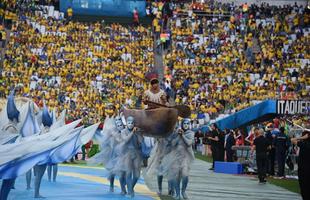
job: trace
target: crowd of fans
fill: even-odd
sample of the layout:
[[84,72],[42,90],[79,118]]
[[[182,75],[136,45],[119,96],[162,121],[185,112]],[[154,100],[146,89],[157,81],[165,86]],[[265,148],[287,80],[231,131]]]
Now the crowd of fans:
[[[13,20],[10,39],[4,57],[0,93],[3,98],[14,85],[19,95],[34,97],[38,103],[45,99],[50,107],[70,108],[74,117],[91,113],[90,119],[100,119],[104,114],[104,103],[112,103],[118,109],[122,103],[135,107],[141,107],[141,93],[146,87],[144,75],[153,69],[154,57],[153,51],[154,35],[170,32],[172,43],[170,50],[165,56],[166,74],[173,81],[166,79],[162,84],[169,96],[175,98],[176,103],[190,105],[192,112],[192,119],[197,120],[197,124],[204,124],[215,118],[220,114],[229,114],[249,106],[261,100],[287,97],[292,98],[309,98],[309,48],[306,44],[309,39],[309,11],[300,5],[277,7],[266,4],[246,6],[238,6],[213,2],[203,4],[203,7],[195,4],[156,1],[147,4],[148,15],[154,15],[153,28],[140,26],[126,27],[117,24],[107,25],[103,23],[86,23],[74,22],[45,15],[47,11],[38,8],[39,1],[5,1],[0,6],[6,10],[17,10],[16,5],[31,5],[19,8],[19,19]],[[197,14],[196,9],[218,13],[229,13],[230,17],[224,16],[213,16]],[[45,4],[51,4],[57,1],[44,1]],[[5,31],[1,38],[6,38]],[[183,11],[187,11],[185,16]]]
[[248,6],[246,10],[241,6],[235,6],[231,4],[219,4],[218,7],[225,8],[232,12],[230,18],[198,15],[192,12],[187,15],[175,15],[170,22],[170,29],[173,43],[171,50],[165,57],[168,75],[174,78],[172,86],[176,93],[176,102],[190,105],[193,112],[192,118],[196,119],[203,115],[207,120],[216,118],[221,113],[228,114],[247,107],[260,100],[282,98],[304,99],[309,98],[309,48],[307,44],[309,40],[309,10],[301,6],[291,6],[277,7],[266,4]]
[[14,23],[13,23],[9,40],[4,57],[3,70],[1,75],[0,96],[5,97],[14,85],[17,95],[26,96],[34,99],[39,105],[43,103],[43,99],[50,108],[56,107],[61,110],[65,107],[73,118],[88,115],[87,119],[91,123],[102,119],[107,104],[112,104],[118,109],[123,103],[133,107],[139,106],[139,98],[142,94],[145,87],[144,73],[153,68],[153,40],[151,27],[138,26],[134,27],[125,27],[117,24],[107,25],[99,23],[90,23],[68,22],[64,20],[57,20],[52,17],[45,18],[42,11],[34,13],[27,13]]

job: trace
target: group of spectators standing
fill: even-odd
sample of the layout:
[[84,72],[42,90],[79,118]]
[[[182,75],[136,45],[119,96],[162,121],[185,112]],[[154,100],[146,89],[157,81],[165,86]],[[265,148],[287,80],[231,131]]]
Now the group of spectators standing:
[[[206,155],[212,155],[213,163],[211,170],[214,168],[214,161],[224,161],[231,162],[238,161],[238,155],[234,147],[243,146],[250,146],[254,150],[256,146],[257,165],[258,169],[264,169],[263,173],[280,178],[285,178],[285,163],[292,171],[294,168],[293,163],[293,159],[287,155],[296,155],[297,152],[289,139],[298,137],[298,133],[293,133],[291,123],[287,122],[283,119],[275,118],[272,122],[268,122],[261,124],[257,127],[253,127],[248,134],[243,134],[241,129],[231,130],[225,129],[227,130],[221,131],[216,124],[212,124],[206,132],[202,134],[201,130],[196,131],[194,149],[201,152]],[[293,118],[293,124],[302,124],[306,127],[310,124],[302,118]],[[262,152],[261,148],[260,139],[256,140],[259,136],[263,136],[265,142],[268,147],[267,151]],[[263,182],[265,177],[261,176],[260,180]],[[264,161],[260,162],[263,157]],[[277,173],[275,173],[275,169],[277,169]],[[262,170],[257,171],[262,172]]]
[[[299,151],[298,162],[298,179],[300,187],[302,198],[305,200],[310,198],[310,193],[308,187],[309,183],[309,169],[310,165],[309,161],[310,149],[310,133],[309,129],[303,131],[302,135],[300,137],[296,137],[289,139],[285,133],[284,127],[280,127],[279,132],[274,136],[270,131],[264,134],[264,130],[255,128],[255,137],[253,145],[253,150],[256,150],[256,156],[257,168],[259,183],[266,183],[267,174],[272,175],[274,172],[274,158],[276,158],[278,169],[278,177],[281,178],[285,177],[285,166],[287,154],[288,146],[289,142]],[[290,165],[289,163],[286,164]]]
[[[307,199],[310,197],[308,188],[309,180],[309,169],[310,165],[309,161],[310,149],[310,145],[309,128],[310,126],[308,117],[294,117],[289,123],[286,119],[276,118],[271,121],[259,124],[251,129],[247,136],[241,133],[240,129],[234,130],[227,130],[223,131],[218,128],[216,124],[211,124],[208,131],[203,135],[200,130],[195,133],[195,140],[194,149],[197,151],[204,151],[201,153],[212,155],[213,164],[210,170],[214,170],[214,162],[219,161],[234,162],[239,160],[237,152],[239,148],[237,147],[244,149],[245,146],[250,146],[250,155],[247,159],[251,160],[252,163],[256,163],[258,178],[260,184],[266,183],[266,178],[269,176],[278,179],[285,179],[287,173],[292,174],[297,167],[298,178],[303,199]],[[295,124],[302,124],[303,129],[297,128],[297,130]]]

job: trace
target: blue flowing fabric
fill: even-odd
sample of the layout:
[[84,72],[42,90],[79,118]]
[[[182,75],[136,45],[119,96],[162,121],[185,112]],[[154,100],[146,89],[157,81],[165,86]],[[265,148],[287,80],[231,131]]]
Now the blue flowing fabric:
[[82,128],[78,128],[80,129],[76,129],[72,134],[72,138],[63,144],[53,150],[47,160],[45,160],[39,163],[40,165],[45,164],[49,164],[49,165],[61,163],[73,157],[72,154],[74,154],[76,151],[76,147],[79,140],[80,134],[82,130]]
[[54,148],[45,151],[28,155],[20,159],[17,159],[8,163],[4,165],[0,166],[0,179],[12,179],[24,174],[28,171],[34,166],[39,163],[43,160],[47,160],[46,159],[50,154],[53,149],[56,149]]
[[7,108],[7,114],[8,118],[12,121],[14,121],[15,118],[17,122],[19,121],[19,117],[20,113],[16,107],[14,99],[14,91],[11,91],[9,97],[8,95]]
[[52,115],[51,117],[46,106],[44,106],[42,114],[42,124],[45,126],[50,127],[52,125],[53,121]]
[[38,125],[34,116],[32,113],[32,110],[29,102],[28,107],[28,108],[25,120],[23,123],[20,133],[23,136],[21,137],[25,137],[33,135],[39,132],[40,132]]

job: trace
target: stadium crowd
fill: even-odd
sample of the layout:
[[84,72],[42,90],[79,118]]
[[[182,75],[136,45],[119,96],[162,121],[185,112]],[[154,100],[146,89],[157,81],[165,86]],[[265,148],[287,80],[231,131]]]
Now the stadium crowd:
[[264,4],[260,6],[252,5],[246,8],[227,4],[221,5],[219,2],[218,7],[232,11],[230,18],[206,16],[191,11],[186,15],[176,13],[170,22],[173,42],[171,50],[166,55],[165,60],[167,67],[167,73],[174,78],[173,87],[176,92],[176,102],[190,105],[193,112],[192,118],[196,119],[202,112],[207,120],[216,118],[221,113],[228,114],[247,107],[260,100],[281,98],[302,99],[309,98],[310,81],[309,76],[309,48],[307,44],[309,40],[309,11],[303,7],[297,6],[291,6],[277,7]]
[[125,27],[117,24],[107,25],[99,23],[91,23],[67,22],[63,20],[57,20],[52,17],[44,18],[44,13],[40,11],[36,15],[25,13],[26,15],[13,23],[9,42],[5,53],[1,80],[0,93],[2,97],[8,95],[8,91],[14,87],[18,95],[26,96],[34,99],[39,105],[43,103],[43,98],[50,108],[68,109],[73,118],[87,115],[90,122],[101,120],[104,115],[105,105],[111,102],[116,108],[125,103],[135,107],[141,93],[141,89],[145,87],[144,74],[153,68],[153,46],[152,31],[150,27]]
[[[173,78],[163,84],[170,97],[174,97],[177,104],[188,104],[192,110],[192,118],[202,124],[206,123],[222,114],[235,112],[261,100],[279,98],[309,98],[309,48],[306,44],[309,39],[309,12],[304,7],[296,6],[275,7],[267,4],[246,6],[237,6],[233,4],[207,3],[202,8],[194,4],[153,2],[148,5],[149,13],[155,16],[152,27],[125,27],[117,24],[107,25],[100,23],[82,23],[64,20],[60,17],[46,17],[46,10],[39,10],[37,6],[32,6],[20,13],[19,18],[14,20],[4,58],[0,91],[1,96],[6,96],[11,88],[15,86],[18,94],[34,98],[40,103],[44,98],[51,108],[56,107],[71,109],[73,116],[90,114],[92,119],[102,119],[105,106],[101,102],[114,104],[117,109],[123,103],[140,108],[142,91],[146,88],[145,75],[154,68],[153,35],[165,32],[171,33],[172,46],[165,56],[165,62],[167,66],[166,77]],[[201,15],[195,11],[202,10],[210,13],[230,13],[229,17],[216,15]],[[171,15],[166,27],[161,27],[164,22]],[[32,9],[38,9],[34,13]],[[183,10],[187,11],[185,16]]]

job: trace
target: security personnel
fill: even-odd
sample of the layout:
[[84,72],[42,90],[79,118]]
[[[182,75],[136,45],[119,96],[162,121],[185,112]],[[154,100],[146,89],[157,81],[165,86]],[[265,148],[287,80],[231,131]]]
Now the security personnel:
[[278,177],[283,178],[285,177],[285,163],[289,142],[288,137],[285,135],[284,131],[285,131],[284,127],[280,127],[280,131],[278,135],[276,136],[275,140],[276,158],[278,166]]
[[211,148],[213,161],[212,168],[208,169],[211,170],[215,169],[214,168],[214,165],[215,161],[220,161],[220,160],[219,156],[220,157],[219,153],[220,155],[219,148],[219,142],[220,138],[219,140],[220,135],[219,135],[220,133],[218,129],[216,124],[212,124],[211,127],[212,131],[211,129],[211,136],[207,138],[211,141]]
[[251,151],[254,152],[252,151],[256,150],[256,155],[257,171],[259,182],[260,183],[266,183],[265,177],[266,179],[267,161],[267,153],[269,148],[270,150],[270,145],[268,141],[264,136],[264,131],[261,129],[255,128],[254,131],[255,137]]
[[300,148],[299,152],[298,163],[298,177],[300,188],[301,193],[303,200],[307,200],[310,199],[310,192],[309,188],[310,182],[310,158],[309,160],[310,154],[310,135],[309,137],[310,132],[306,130],[301,138],[292,138],[291,140],[293,144],[298,144],[296,145]]
[[272,176],[274,176],[275,160],[275,148],[274,143],[275,139],[275,135],[272,134],[271,130],[273,129],[272,127],[272,123],[271,123],[267,125],[266,128],[265,136],[271,146],[271,149],[270,147],[268,155],[267,160],[268,158],[267,165],[267,173]]

